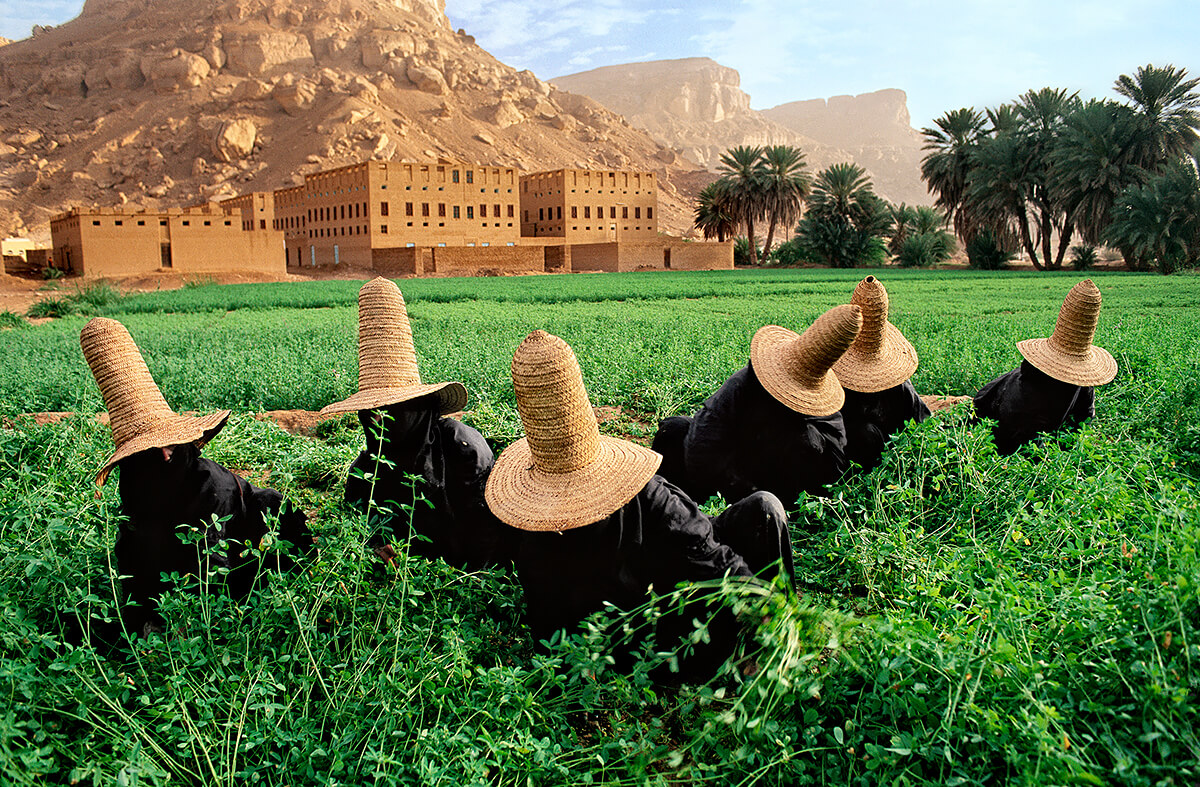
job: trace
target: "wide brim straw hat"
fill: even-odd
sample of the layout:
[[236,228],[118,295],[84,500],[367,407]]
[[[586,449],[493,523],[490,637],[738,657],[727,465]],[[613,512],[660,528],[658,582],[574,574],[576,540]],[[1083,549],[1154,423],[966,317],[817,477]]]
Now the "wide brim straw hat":
[[125,327],[116,320],[98,317],[89,321],[81,331],[80,340],[82,351],[99,387],[109,415],[109,422],[116,450],[104,463],[96,478],[96,483],[102,486],[114,466],[124,459],[145,450],[192,443],[202,447],[223,428],[231,413],[225,410],[202,416],[176,414],[167,404],[151,375],[139,350]]
[[663,458],[658,453],[625,440],[600,435],[575,354],[563,339],[537,330],[525,339],[513,355],[512,374],[518,409],[526,435],[505,449],[494,465],[484,490],[489,509],[503,522],[518,529],[537,532],[569,530],[601,521],[632,500],[655,474]]
[[384,407],[412,400],[430,394],[437,395],[439,413],[443,415],[461,410],[467,402],[467,391],[461,382],[422,384],[417,364],[411,329],[403,297],[396,283],[382,277],[378,277],[363,285],[358,295],[359,317],[358,335],[359,391],[346,399],[329,405],[320,410],[321,414],[335,414]]
[[1116,361],[1109,352],[1092,344],[1101,306],[1101,294],[1096,285],[1089,279],[1075,285],[1068,293],[1061,307],[1053,334],[1048,338],[1031,339],[1018,342],[1017,347],[1022,356],[1035,367],[1056,380],[1076,385],[1089,387],[1106,384],[1115,378],[1118,368]]
[[854,342],[842,357],[832,366],[843,388],[862,393],[872,393],[889,389],[902,384],[910,378],[918,367],[918,356],[912,345],[888,319],[889,300],[886,290],[877,278],[869,275],[856,286],[850,302],[862,309],[862,326]]
[[752,340],[750,356],[752,369],[759,381],[772,397],[794,411],[813,416],[828,416],[840,410],[846,395],[832,366],[852,344],[862,325],[862,312],[858,305],[843,305],[831,309],[822,315],[802,334],[774,325],[765,326],[758,330]]

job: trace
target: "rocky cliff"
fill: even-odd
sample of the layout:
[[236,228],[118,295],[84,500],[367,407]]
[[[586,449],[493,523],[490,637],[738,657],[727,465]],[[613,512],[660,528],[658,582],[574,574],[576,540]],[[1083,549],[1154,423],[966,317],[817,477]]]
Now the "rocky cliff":
[[791,144],[802,148],[813,172],[839,161],[856,161],[871,174],[878,192],[890,200],[924,204],[931,202],[919,175],[921,139],[910,126],[904,91],[896,90],[789,103],[761,112],[750,109],[750,97],[741,89],[739,72],[704,57],[613,66],[551,79],[559,88],[591,97],[624,116],[661,143],[715,171],[722,153],[735,145]]
[[450,29],[442,0],[87,0],[80,17],[56,28],[35,28],[33,37],[0,47],[0,233],[48,237],[48,218],[68,205],[138,202],[154,209],[291,185],[303,173],[373,158],[427,160],[440,156],[515,166],[527,171],[560,167],[625,167],[656,171],[661,182],[660,211],[662,227],[681,233],[690,223],[690,196],[707,179],[701,171],[592,99],[561,91],[526,71],[521,73],[495,60],[464,32]]

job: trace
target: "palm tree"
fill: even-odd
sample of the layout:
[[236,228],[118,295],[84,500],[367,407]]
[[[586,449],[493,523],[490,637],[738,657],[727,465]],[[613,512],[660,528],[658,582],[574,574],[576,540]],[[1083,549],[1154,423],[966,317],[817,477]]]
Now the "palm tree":
[[1131,187],[1118,198],[1113,210],[1113,220],[1106,233],[1106,241],[1119,248],[1130,248],[1140,258],[1157,260],[1160,273],[1170,273],[1184,266],[1195,266],[1200,260],[1200,174],[1197,170],[1196,158],[1200,155],[1200,149],[1194,148],[1190,156],[1181,156],[1169,164],[1162,174],[1152,177],[1145,185]]
[[[1149,173],[1144,168],[1144,127],[1132,108],[1111,101],[1094,100],[1069,116],[1050,153],[1051,190],[1053,197],[1064,205],[1085,243],[1099,245],[1110,222],[1114,203],[1128,187],[1144,183]],[[1127,263],[1132,264],[1133,260],[1124,248]]]
[[983,115],[972,108],[962,108],[949,112],[935,120],[936,128],[923,128],[922,133],[926,141],[922,149],[932,151],[924,157],[921,166],[921,174],[930,193],[936,196],[936,205],[946,212],[953,220],[956,232],[964,238],[969,234],[971,225],[970,212],[964,202],[971,154],[984,132],[985,123]]
[[722,154],[720,172],[728,190],[729,204],[735,217],[746,224],[751,264],[757,264],[757,253],[754,232],[754,222],[765,214],[766,204],[765,193],[766,169],[763,160],[763,148],[759,146],[737,146]]
[[763,251],[764,259],[769,255],[777,225],[792,226],[800,219],[805,200],[811,191],[811,181],[805,170],[806,166],[804,154],[797,148],[786,145],[774,145],[765,147],[762,157],[765,168],[765,206],[770,222]]
[[1031,258],[1037,271],[1045,268],[1036,255],[1032,239],[1029,217],[1028,199],[1029,195],[1028,178],[1029,159],[1025,154],[1023,140],[1015,133],[1003,133],[981,145],[972,155],[972,168],[969,175],[966,196],[971,205],[978,226],[1003,245],[1002,238],[1015,236],[1026,251],[1033,251]]
[[1114,89],[1118,94],[1130,100],[1146,125],[1147,161],[1143,164],[1152,171],[1159,172],[1169,162],[1187,153],[1196,144],[1200,127],[1200,95],[1196,91],[1200,79],[1186,79],[1187,70],[1169,65],[1160,68],[1149,64],[1138,68],[1134,76],[1122,75],[1115,82]]
[[731,208],[727,185],[724,181],[718,180],[703,188],[697,197],[694,213],[694,227],[702,232],[705,239],[717,238],[719,242],[725,242],[737,232],[738,222]]
[[813,256],[823,259],[833,267],[853,267],[877,250],[882,253],[881,237],[886,233],[891,223],[891,217],[886,203],[874,193],[865,170],[853,163],[837,163],[818,174],[809,201],[809,209],[800,225],[799,233],[805,247]]
[[[1027,160],[1024,183],[1027,193],[1027,206],[1031,212],[1036,234],[1036,243],[1041,246],[1042,260],[1047,270],[1061,269],[1074,229],[1070,214],[1063,202],[1056,197],[1050,186],[1050,153],[1069,116],[1082,106],[1077,93],[1069,93],[1064,89],[1044,88],[1036,91],[1031,90],[1022,95],[1016,106],[1022,125],[1014,133],[1021,139],[1023,152]],[[1036,250],[1031,244],[1026,250],[1037,267]],[[1052,237],[1058,235],[1059,242],[1057,251],[1052,257]]]

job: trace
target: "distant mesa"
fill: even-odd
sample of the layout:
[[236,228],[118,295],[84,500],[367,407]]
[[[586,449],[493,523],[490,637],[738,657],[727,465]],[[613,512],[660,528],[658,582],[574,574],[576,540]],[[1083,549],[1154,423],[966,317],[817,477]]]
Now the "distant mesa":
[[715,171],[722,152],[737,145],[792,144],[802,148],[813,171],[840,161],[856,161],[872,175],[878,193],[891,200],[927,205],[932,201],[920,179],[921,137],[912,129],[903,90],[888,89],[856,96],[840,96],[787,103],[762,112],[750,109],[750,96],[740,89],[740,73],[707,58],[689,58],[610,66],[551,79],[558,88],[590,97],[624,116],[659,142]]

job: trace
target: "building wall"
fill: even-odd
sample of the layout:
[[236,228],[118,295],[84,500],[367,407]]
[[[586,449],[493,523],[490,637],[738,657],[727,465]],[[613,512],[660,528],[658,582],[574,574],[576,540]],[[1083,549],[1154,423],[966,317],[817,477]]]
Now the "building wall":
[[[429,250],[415,247],[395,248],[373,249],[372,254],[372,268],[375,272],[385,276],[420,275],[426,271],[425,258]],[[431,256],[430,267],[432,267]]]
[[520,237],[517,190],[519,173],[512,167],[485,166],[443,159],[430,163],[372,161],[308,175],[303,186],[275,192],[276,212],[286,236],[288,265],[374,267],[373,250],[388,248],[473,246],[482,247],[516,245]]
[[649,240],[657,238],[657,181],[653,172],[564,169],[521,176],[521,235],[528,237],[559,237],[572,244]]
[[56,265],[88,278],[123,276],[156,272],[162,269],[184,272],[260,272],[279,274],[285,272],[282,233],[271,230],[243,230],[239,217],[211,205],[162,213],[132,212],[115,209],[74,209],[51,219],[51,231]]
[[598,243],[596,244],[573,244],[570,248],[571,268],[573,272],[599,271],[614,272],[619,271],[619,262],[617,244],[613,243]]
[[669,253],[670,270],[734,270],[733,242],[695,242],[689,243],[678,241],[667,244],[666,249]]
[[514,273],[519,272],[540,272],[545,270],[545,254],[542,248],[517,246],[463,247],[446,246],[432,248],[434,271],[439,274],[449,274],[460,273],[472,275],[482,271],[490,271]]

